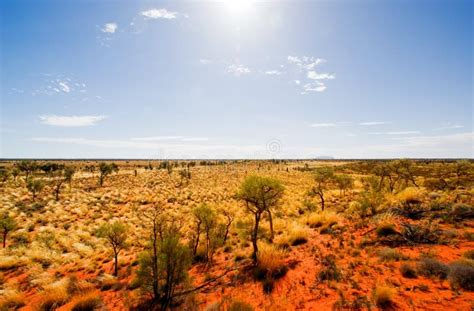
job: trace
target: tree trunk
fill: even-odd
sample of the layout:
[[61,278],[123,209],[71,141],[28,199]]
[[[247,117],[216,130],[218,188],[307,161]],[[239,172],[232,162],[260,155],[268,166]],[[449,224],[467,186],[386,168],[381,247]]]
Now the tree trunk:
[[115,257],[114,268],[114,276],[117,276],[118,274],[118,252],[115,252],[114,257]]
[[5,231],[4,230],[3,237],[3,248],[7,247],[6,246],[7,233],[9,232]]
[[270,229],[270,241],[272,244],[274,237],[274,232],[273,225],[272,214],[270,210],[268,209],[267,211],[269,219]]
[[257,246],[258,233],[259,223],[261,214],[258,211],[255,215],[255,221],[254,228],[252,236],[253,251],[252,258],[255,264],[257,263],[258,245]]
[[201,224],[200,221],[197,225],[196,232],[196,239],[193,249],[193,256],[195,256],[197,252],[197,249],[199,245],[200,235],[200,228]]
[[324,211],[325,205],[324,196],[322,192],[319,192],[318,194],[320,198],[321,202],[321,206],[323,212]]

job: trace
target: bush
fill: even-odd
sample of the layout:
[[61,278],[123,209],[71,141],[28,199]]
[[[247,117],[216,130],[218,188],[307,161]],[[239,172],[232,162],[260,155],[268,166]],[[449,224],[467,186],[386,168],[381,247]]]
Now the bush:
[[417,273],[416,269],[412,266],[406,263],[403,263],[400,267],[400,271],[403,277],[408,278],[417,278]]
[[464,252],[462,256],[465,258],[469,259],[474,260],[474,248],[473,250],[469,250],[465,252]]
[[259,249],[257,265],[255,270],[255,274],[258,279],[262,279],[267,277],[276,278],[282,277],[288,270],[284,262],[285,252],[281,249],[272,245],[263,244],[259,246]]
[[378,255],[381,261],[399,261],[401,258],[402,260],[402,256],[397,250],[390,248],[384,248],[378,252]]
[[231,302],[228,308],[228,311],[253,311],[254,309],[251,305],[245,302],[241,301],[234,301],[232,302]]
[[337,214],[333,212],[327,210],[319,213],[312,213],[306,217],[306,224],[312,228],[316,228],[324,226],[325,227],[330,227],[340,222],[342,218]]
[[0,310],[16,310],[24,306],[25,304],[25,296],[23,293],[19,292],[16,290],[7,290],[9,289],[2,291],[2,295],[0,298]]
[[469,263],[460,261],[451,264],[450,266],[449,279],[452,287],[457,288],[461,288],[470,291],[474,291],[474,266]]
[[374,289],[373,294],[373,298],[376,305],[381,308],[386,308],[392,305],[393,303],[393,297],[396,291],[392,288],[387,286],[378,286]]
[[403,224],[403,228],[401,232],[402,237],[410,244],[436,244],[441,242],[441,235],[442,231],[435,226],[431,225],[426,225],[428,226],[423,225]]
[[90,311],[94,310],[99,307],[102,303],[102,300],[100,296],[96,293],[89,293],[84,295],[78,296],[73,298],[71,302],[71,310],[74,311]]
[[333,280],[338,281],[342,279],[342,274],[337,266],[334,255],[328,255],[323,258],[322,262],[323,268],[318,274],[318,279],[321,281],[329,280]]
[[380,225],[379,225],[376,230],[377,236],[382,237],[388,236],[391,235],[398,234],[394,224],[385,223]]
[[446,279],[448,275],[449,271],[449,267],[443,263],[435,259],[431,258],[424,257],[418,262],[417,267],[417,269],[418,273],[424,276],[429,277],[437,277],[441,279]]

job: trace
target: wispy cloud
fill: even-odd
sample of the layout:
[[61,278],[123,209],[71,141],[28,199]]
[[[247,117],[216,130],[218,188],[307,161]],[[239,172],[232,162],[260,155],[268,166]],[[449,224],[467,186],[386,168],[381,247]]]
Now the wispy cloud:
[[178,14],[178,12],[168,11],[168,10],[164,8],[159,9],[153,8],[155,9],[151,9],[144,11],[141,12],[141,15],[148,19],[173,19],[177,18]]
[[270,71],[265,71],[264,74],[269,75],[281,75],[282,73],[281,71],[275,70],[268,70]]
[[463,125],[455,124],[448,124],[446,125],[445,125],[441,127],[433,129],[433,131],[440,131],[454,129],[460,129],[465,127]]
[[242,65],[237,64],[233,64],[227,67],[227,72],[233,74],[233,75],[238,77],[244,75],[250,74],[251,73],[251,69]]
[[326,90],[327,88],[325,84],[324,83],[316,82],[314,83],[307,83],[303,85],[303,89],[302,94],[305,94],[309,92],[322,92]]
[[369,134],[374,135],[408,135],[419,134],[422,132],[418,131],[390,131],[386,132],[369,132]]
[[51,79],[51,75],[44,75],[49,79],[45,79],[42,85],[34,90],[31,94],[35,96],[38,95],[46,95],[50,96],[55,95],[73,93],[73,92],[86,93],[87,91],[85,83],[76,80],[70,77],[65,76],[61,75],[56,75],[55,78]]
[[314,123],[309,126],[311,127],[319,128],[326,127],[335,127],[338,125],[335,123]]
[[366,122],[362,122],[358,123],[358,125],[363,126],[370,126],[385,125],[390,123],[391,122],[377,121],[370,121]]
[[212,60],[208,59],[200,59],[199,62],[204,65],[211,64],[212,62]]
[[[292,56],[291,55],[287,57],[287,61],[290,67],[296,68],[296,78],[298,79],[293,79],[297,85],[301,86],[301,94],[307,94],[310,92],[323,92],[327,90],[327,85],[320,80],[331,80],[335,79],[335,75],[331,73],[323,72],[315,70],[316,66],[326,62],[326,60],[322,58],[303,56],[304,57]],[[301,80],[307,81],[305,83],[301,83]]]
[[322,80],[331,79],[335,79],[335,77],[333,74],[325,73],[318,73],[315,71],[308,71],[307,74],[307,78],[314,80]]
[[52,126],[67,127],[78,127],[93,126],[107,117],[103,116],[69,116],[47,115],[39,116],[40,122],[44,124]]
[[117,23],[111,22],[113,23],[108,23],[104,24],[101,30],[102,32],[111,34],[115,33],[118,27]]
[[185,142],[200,141],[207,141],[210,139],[206,137],[197,137],[177,136],[155,136],[153,137],[145,137],[133,138],[130,140],[135,141],[149,141],[149,142],[153,141],[157,142],[162,141],[181,141]]

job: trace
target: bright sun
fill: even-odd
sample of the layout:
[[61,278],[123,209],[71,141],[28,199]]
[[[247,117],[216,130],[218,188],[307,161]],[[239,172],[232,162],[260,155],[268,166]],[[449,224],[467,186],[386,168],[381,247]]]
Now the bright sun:
[[229,10],[232,15],[236,15],[237,16],[246,14],[250,10],[252,9],[253,5],[255,2],[255,0],[223,0],[226,6]]

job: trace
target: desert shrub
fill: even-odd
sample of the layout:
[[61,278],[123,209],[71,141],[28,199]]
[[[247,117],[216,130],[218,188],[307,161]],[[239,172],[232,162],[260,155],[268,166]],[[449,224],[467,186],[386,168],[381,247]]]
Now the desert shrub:
[[378,252],[378,255],[381,261],[399,261],[401,258],[402,260],[402,256],[397,250],[390,248],[384,248]]
[[464,252],[462,256],[465,258],[469,259],[474,260],[474,248],[473,250],[469,250],[465,252]]
[[233,300],[228,307],[227,311],[253,311],[254,309],[251,305],[245,302],[237,300]]
[[335,257],[334,255],[328,255],[324,257],[323,256],[322,262],[321,262],[323,266],[322,270],[319,271],[318,275],[318,279],[321,281],[326,281],[333,280],[338,281],[342,279],[342,274],[338,267],[337,266],[336,262]]
[[282,236],[278,241],[278,244],[282,246],[282,247],[295,246],[303,244],[307,242],[308,240],[309,232],[308,234],[308,229],[298,225],[293,224],[292,226],[289,226],[287,233]]
[[470,291],[474,291],[474,264],[464,261],[459,261],[451,264],[448,278],[453,288],[461,288]]
[[463,236],[466,240],[470,241],[474,241],[474,232],[464,232]]
[[10,289],[5,289],[7,290],[3,290],[2,294],[0,297],[0,310],[16,310],[24,306],[26,298],[24,294],[16,290]]
[[393,303],[393,297],[395,293],[395,289],[392,288],[387,286],[376,286],[373,292],[373,298],[374,302],[378,307],[382,308],[386,308],[392,305]]
[[330,227],[341,222],[342,218],[341,216],[331,211],[329,211],[325,210],[325,211],[318,213],[313,213],[309,214],[306,218],[306,223],[309,227],[313,228],[326,227]]
[[0,256],[0,271],[5,270],[16,269],[23,266],[27,265],[28,261],[24,257],[10,256]]
[[259,247],[258,259],[257,264],[255,271],[255,274],[258,279],[262,279],[267,277],[276,278],[282,277],[286,273],[288,268],[285,264],[284,259],[286,255],[284,251],[280,248],[273,245],[265,244],[261,244]]
[[72,298],[71,303],[71,310],[74,311],[89,311],[94,310],[99,307],[102,303],[102,300],[100,296],[96,293],[91,292],[83,295],[77,296]]
[[442,231],[437,227],[430,224],[426,225],[403,224],[401,234],[405,241],[411,244],[436,244],[441,242],[441,235]]
[[417,278],[417,272],[415,268],[409,264],[405,263],[403,263],[400,267],[400,271],[403,277],[408,278]]
[[419,188],[413,187],[408,187],[403,190],[396,195],[395,200],[395,205],[398,207],[393,210],[402,216],[412,219],[420,219],[427,210],[422,206],[423,198],[425,197],[425,193]]
[[427,277],[436,277],[442,279],[446,279],[448,275],[449,271],[449,267],[445,264],[433,258],[424,257],[418,262],[417,266],[417,270],[419,274],[424,276]]
[[460,221],[468,219],[473,219],[474,217],[474,207],[471,206],[466,204],[461,203],[457,203],[459,204],[455,204],[452,208],[452,210],[450,213],[450,217],[455,221]]
[[391,235],[398,234],[394,224],[388,223],[383,223],[379,225],[376,230],[377,236],[382,237]]

